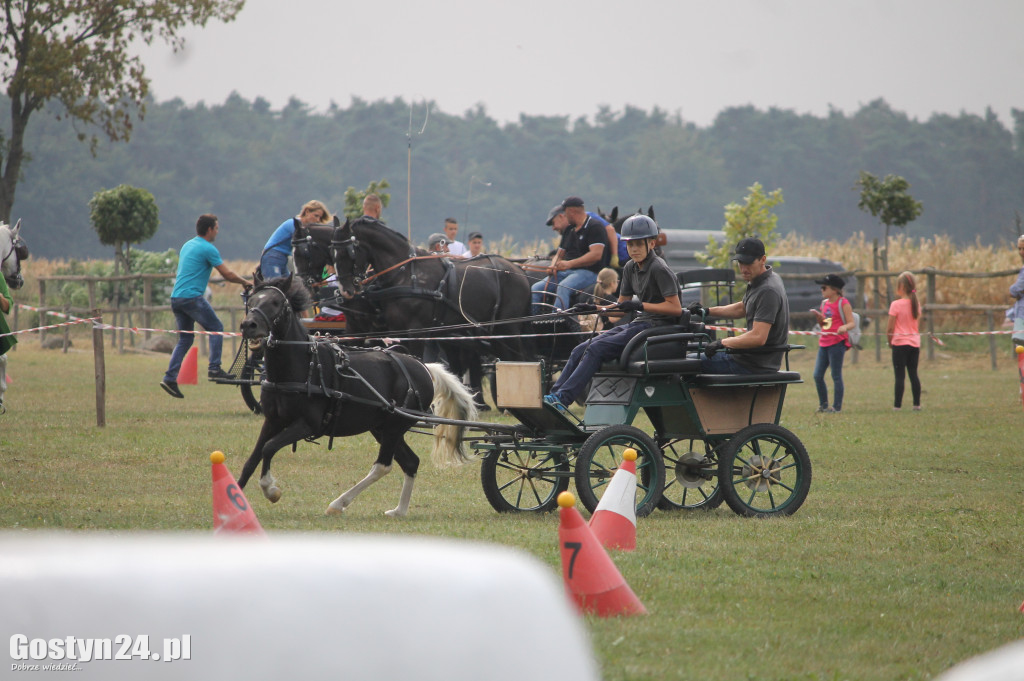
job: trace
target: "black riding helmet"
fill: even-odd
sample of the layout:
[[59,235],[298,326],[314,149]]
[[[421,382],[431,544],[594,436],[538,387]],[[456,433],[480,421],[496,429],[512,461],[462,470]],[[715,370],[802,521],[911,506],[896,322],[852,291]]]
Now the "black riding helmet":
[[625,240],[648,239],[657,238],[659,233],[659,228],[655,221],[651,218],[645,215],[640,214],[628,217],[621,227],[620,239]]

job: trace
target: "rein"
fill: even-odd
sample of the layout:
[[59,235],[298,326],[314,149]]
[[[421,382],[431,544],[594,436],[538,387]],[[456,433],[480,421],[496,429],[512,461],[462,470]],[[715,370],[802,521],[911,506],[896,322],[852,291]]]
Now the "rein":
[[385,274],[401,267],[411,262],[423,260],[446,258],[451,258],[451,254],[441,254],[437,255],[417,256],[412,256],[396,264],[381,271],[375,273],[363,279],[362,284],[364,285]]

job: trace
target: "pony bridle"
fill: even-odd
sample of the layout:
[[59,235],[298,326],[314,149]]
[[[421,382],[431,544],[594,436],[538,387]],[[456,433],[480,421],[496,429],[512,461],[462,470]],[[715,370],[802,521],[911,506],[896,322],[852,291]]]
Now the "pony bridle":
[[290,303],[286,294],[278,288],[273,286],[266,286],[257,291],[258,294],[264,291],[274,291],[281,295],[284,303],[279,313],[272,319],[258,306],[251,306],[249,310],[249,314],[257,314],[266,321],[268,328],[268,333],[267,337],[269,341],[275,327],[285,316],[291,309]]
[[[332,237],[330,249],[330,254],[332,262],[337,263],[336,252],[344,248],[352,266],[351,277],[355,293],[361,291],[363,283],[365,279],[365,268],[359,273],[356,259],[359,247],[359,243],[354,233],[349,237],[340,239],[336,236]],[[339,272],[339,285],[341,282],[341,277]]]
[[[291,242],[294,253],[304,259],[307,263],[312,264],[311,250],[315,249],[322,249],[326,251],[326,262],[332,262],[332,257],[330,251],[322,247],[313,237],[306,226],[302,225],[301,230],[296,230]],[[307,284],[311,286],[322,279],[318,273],[310,271],[306,273],[305,278]]]
[[18,289],[25,283],[21,274],[21,262],[23,258],[22,253],[27,257],[27,246],[24,241],[20,236],[15,236],[12,231],[11,236],[11,249],[0,261],[0,271],[2,271],[4,265],[13,255],[16,267],[12,273],[3,275],[11,288]]

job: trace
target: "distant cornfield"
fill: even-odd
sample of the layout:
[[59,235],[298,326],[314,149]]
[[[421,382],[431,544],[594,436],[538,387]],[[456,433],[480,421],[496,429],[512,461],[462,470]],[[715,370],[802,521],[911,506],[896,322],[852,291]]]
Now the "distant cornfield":
[[[889,240],[889,270],[893,272],[910,271],[917,272],[930,267],[943,272],[982,273],[1019,270],[1021,262],[1014,242],[1003,248],[982,245],[978,242],[968,246],[957,246],[949,237],[940,235],[929,239],[914,239],[899,234]],[[918,275],[918,292],[924,304],[999,305],[1008,308],[1013,304],[1007,289],[1015,279],[1011,276],[987,278],[963,278],[940,276],[936,278],[936,300],[927,300],[925,275]],[[827,258],[841,263],[850,270],[875,271],[873,260],[873,241],[859,231],[844,242],[831,242],[812,241],[796,235],[785,236],[776,248],[779,253]],[[950,314],[940,315],[938,323],[944,328],[978,326],[984,319],[977,313]],[[859,288],[870,306],[874,300],[875,278],[858,278]],[[881,282],[880,298],[885,308],[885,285]],[[1002,315],[998,315],[997,324],[1002,321]]]

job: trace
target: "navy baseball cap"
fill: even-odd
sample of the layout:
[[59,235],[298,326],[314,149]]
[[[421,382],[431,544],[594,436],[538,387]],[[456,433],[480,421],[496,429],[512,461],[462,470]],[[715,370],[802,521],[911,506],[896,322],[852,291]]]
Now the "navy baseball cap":
[[552,226],[554,218],[559,215],[564,213],[564,207],[561,203],[552,208],[549,213],[546,223],[547,226]]
[[765,256],[765,248],[763,243],[760,239],[750,237],[740,240],[736,245],[732,259],[743,264],[750,264],[760,258]]
[[562,204],[561,204],[563,208],[576,207],[584,207],[584,202],[581,197],[574,196],[570,196],[563,200]]

